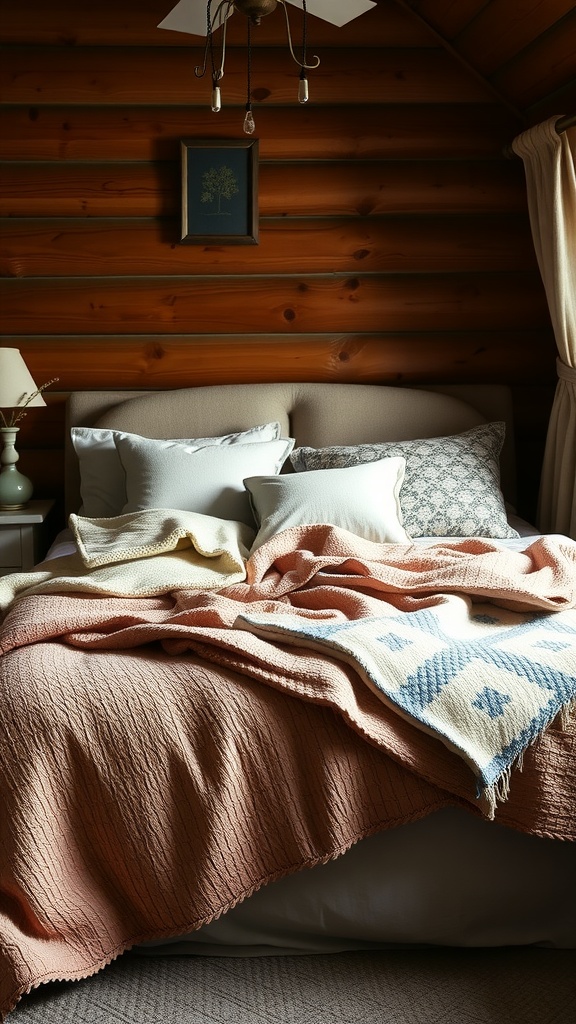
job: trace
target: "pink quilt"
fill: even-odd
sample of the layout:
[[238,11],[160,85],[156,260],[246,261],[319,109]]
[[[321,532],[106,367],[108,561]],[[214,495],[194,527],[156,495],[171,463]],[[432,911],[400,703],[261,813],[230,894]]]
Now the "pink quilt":
[[[350,667],[317,651],[271,642],[233,626],[240,611],[277,612],[330,621],[425,607],[458,592],[514,609],[565,610],[576,606],[576,548],[542,539],[524,553],[502,553],[478,540],[424,549],[374,545],[327,526],[285,531],[249,560],[247,580],[211,593],[183,589],[150,598],[107,597],[94,594],[31,594],[18,600],[5,619],[0,637],[1,736],[0,749],[0,1012],[4,1017],[28,989],[52,979],[91,975],[136,942],[188,932],[222,913],[271,880],[340,855],[363,836],[416,819],[452,803],[480,815],[472,774],[459,757],[385,706]],[[553,725],[525,752],[522,771],[514,771],[508,798],[498,806],[496,821],[527,832],[568,840],[576,840],[576,728],[569,718]]]

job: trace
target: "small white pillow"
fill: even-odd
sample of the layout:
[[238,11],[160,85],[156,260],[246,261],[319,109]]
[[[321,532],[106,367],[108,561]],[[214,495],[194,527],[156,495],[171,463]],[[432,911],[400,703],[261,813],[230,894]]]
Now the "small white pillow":
[[282,439],[268,442],[197,447],[182,444],[143,439],[136,441],[128,435],[116,438],[116,445],[126,476],[127,501],[122,513],[133,512],[148,508],[173,508],[245,523],[254,527],[249,498],[244,488],[243,481],[246,474],[278,474],[293,448],[294,439]]
[[245,479],[244,483],[250,495],[254,514],[259,527],[252,551],[279,532],[290,527],[320,523],[334,525],[369,540],[382,543],[408,543],[410,539],[402,526],[399,496],[405,472],[405,458],[393,457],[346,468],[326,469],[279,476],[258,476]]
[[[120,515],[127,500],[124,470],[115,443],[116,437],[129,437],[140,440],[141,435],[103,428],[72,427],[71,440],[79,460],[81,484],[82,514],[90,518],[103,518]],[[280,422],[271,422],[242,431],[225,435],[192,439],[173,439],[162,443],[169,444],[174,442],[196,446],[246,444],[277,440],[281,433]]]

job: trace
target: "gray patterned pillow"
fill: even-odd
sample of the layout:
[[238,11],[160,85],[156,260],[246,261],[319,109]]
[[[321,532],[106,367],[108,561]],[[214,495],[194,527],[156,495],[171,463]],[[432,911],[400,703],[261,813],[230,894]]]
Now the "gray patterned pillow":
[[508,524],[504,499],[500,487],[499,457],[505,435],[505,425],[502,421],[484,424],[457,435],[424,439],[363,444],[354,446],[335,446],[318,449],[299,447],[289,456],[295,471],[339,468],[399,455],[406,459],[406,471],[400,497],[404,528],[411,537],[478,536],[493,538],[511,538],[519,536]]

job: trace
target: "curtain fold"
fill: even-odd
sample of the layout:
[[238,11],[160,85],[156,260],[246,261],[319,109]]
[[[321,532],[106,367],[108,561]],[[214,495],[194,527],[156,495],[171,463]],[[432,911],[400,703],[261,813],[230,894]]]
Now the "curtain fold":
[[549,424],[543,463],[538,508],[538,526],[543,533],[563,533],[576,540],[576,128],[568,128],[560,134],[554,129],[559,117],[553,117],[519,135],[512,143],[512,150],[523,159],[526,178],[530,224],[540,272],[544,285],[558,351],[558,380]]

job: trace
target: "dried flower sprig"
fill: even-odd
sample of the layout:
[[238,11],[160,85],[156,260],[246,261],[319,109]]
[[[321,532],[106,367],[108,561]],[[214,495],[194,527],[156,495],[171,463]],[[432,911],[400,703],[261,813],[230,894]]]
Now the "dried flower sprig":
[[[2,426],[8,428],[15,427],[26,414],[30,403],[38,396],[42,394],[46,389],[59,380],[59,378],[54,378],[37,388],[36,390],[26,397],[26,392],[21,396],[16,406],[11,413],[9,419],[5,416],[3,410],[0,408],[0,418],[2,422]],[[26,398],[22,405],[19,404]]]

